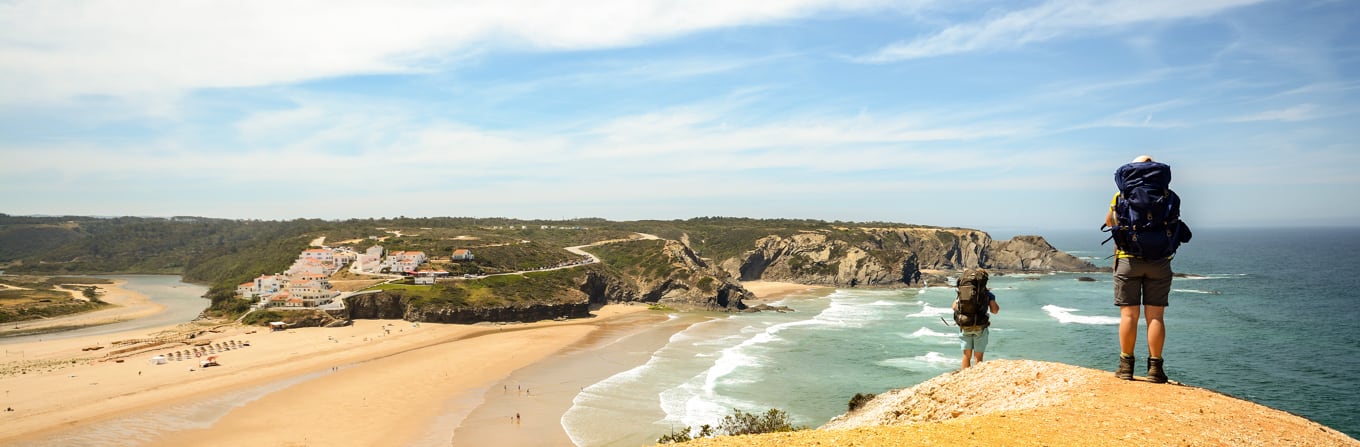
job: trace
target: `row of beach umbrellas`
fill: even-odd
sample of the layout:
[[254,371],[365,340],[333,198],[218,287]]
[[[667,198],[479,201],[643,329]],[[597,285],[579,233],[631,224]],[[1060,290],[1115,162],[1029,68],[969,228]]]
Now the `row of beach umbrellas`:
[[193,348],[179,351],[174,351],[164,354],[167,360],[179,361],[207,355],[211,355],[230,350],[249,346],[249,342],[238,342],[235,340],[224,341],[202,346],[197,346]]

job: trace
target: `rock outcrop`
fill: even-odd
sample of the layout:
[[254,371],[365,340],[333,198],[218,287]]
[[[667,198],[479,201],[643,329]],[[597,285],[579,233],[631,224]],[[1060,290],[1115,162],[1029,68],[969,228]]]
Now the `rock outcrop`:
[[408,298],[399,294],[387,292],[351,296],[345,300],[346,309],[342,318],[349,319],[401,319],[409,321],[440,323],[467,324],[482,322],[528,322],[564,318],[579,318],[589,316],[590,303],[586,301],[559,303],[536,303],[490,307],[455,306],[443,305],[411,306]]
[[1086,261],[1058,250],[1051,245],[1041,236],[1017,236],[1008,241],[992,241],[986,250],[987,256],[986,263],[983,267],[1005,271],[1056,271],[1077,272],[1098,271],[1102,269]]
[[699,439],[685,446],[776,447],[795,445],[854,445],[859,447],[965,445],[1047,446],[1059,445],[1102,446],[1148,445],[1153,446],[1360,446],[1360,441],[1302,417],[1201,388],[1180,385],[1118,380],[1109,372],[1055,363],[1019,360],[994,360],[957,372],[950,372],[910,388],[884,392],[815,430]]
[[470,324],[481,322],[529,322],[565,318],[581,318],[590,316],[588,303],[583,301],[574,303],[537,303],[519,306],[475,307],[430,306],[409,310],[405,320],[437,323]]
[[622,286],[618,290],[636,290],[637,301],[663,304],[677,308],[733,311],[747,308],[743,300],[751,299],[755,296],[745,289],[726,272],[716,268],[700,257],[684,242],[673,240],[632,242],[643,246],[654,245],[660,252],[655,260],[650,261],[654,266],[638,269],[619,266],[623,280],[629,283]]
[[716,262],[697,256],[685,234],[677,240],[645,240],[621,241],[596,248],[613,254],[618,261],[611,265],[586,267],[575,290],[562,290],[563,296],[530,304],[521,303],[498,307],[479,307],[444,305],[411,306],[407,299],[394,292],[361,295],[347,299],[347,314],[339,318],[382,319],[453,323],[527,321],[588,316],[590,306],[626,302],[658,303],[675,308],[736,311],[746,309],[745,301],[754,298],[737,280],[762,280],[847,287],[866,286],[913,286],[940,281],[951,272],[967,268],[982,267],[1002,272],[1039,271],[1095,271],[1097,267],[1059,251],[1038,236],[1019,236],[1007,241],[994,241],[986,232],[964,229],[910,228],[841,228],[834,230],[806,231],[787,236],[772,235],[756,239],[750,251]]
[[923,271],[951,271],[981,267],[1003,272],[1044,271],[1097,271],[1097,266],[1057,250],[1040,236],[1018,236],[1008,241],[995,241],[985,232],[963,229],[911,228],[864,228],[850,232],[808,231],[786,237],[773,235],[757,240],[752,250],[720,262],[721,269],[741,280],[761,280],[844,286],[920,285],[925,277]]

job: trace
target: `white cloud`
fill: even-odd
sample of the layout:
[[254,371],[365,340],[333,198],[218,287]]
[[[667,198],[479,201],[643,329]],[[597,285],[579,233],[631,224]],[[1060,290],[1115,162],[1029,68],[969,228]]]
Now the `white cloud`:
[[1178,0],[1128,0],[1110,1],[1088,0],[1052,0],[1032,8],[1015,11],[974,22],[953,25],[927,37],[891,44],[876,52],[856,59],[868,63],[881,63],[969,52],[1014,48],[1037,42],[1061,38],[1074,34],[1097,33],[1113,28],[1142,23],[1178,20],[1210,16],[1235,7],[1257,3],[1264,0],[1209,0],[1185,2]]
[[774,2],[608,0],[586,3],[503,0],[482,2],[250,1],[105,1],[75,2],[32,0],[0,4],[0,84],[0,103],[55,101],[83,95],[128,97],[166,95],[197,88],[259,86],[346,75],[420,72],[458,55],[505,47],[533,50],[573,50],[629,46],[705,29],[788,20],[826,11],[875,7],[878,1],[801,0]]
[[[227,153],[200,149],[198,136],[177,134],[115,147],[73,143],[3,148],[12,180],[54,174],[67,184],[108,189],[126,179],[157,178],[174,183],[190,178],[197,184],[248,185],[269,184],[300,197],[383,190],[397,185],[425,191],[462,190],[461,182],[476,178],[476,189],[505,195],[515,189],[490,184],[506,184],[552,196],[586,194],[558,184],[602,184],[602,177],[640,191],[669,190],[678,183],[712,183],[713,194],[731,187],[732,179],[760,170],[781,172],[764,182],[766,188],[794,187],[802,183],[796,173],[815,173],[832,178],[891,168],[913,173],[914,187],[924,189],[939,172],[980,171],[996,172],[1034,164],[1049,157],[1029,155],[1012,157],[1010,151],[956,148],[969,143],[1030,132],[995,121],[939,122],[922,115],[797,116],[751,123],[748,111],[725,100],[626,116],[564,132],[496,131],[439,119],[432,121],[407,111],[357,102],[293,98],[295,109],[256,112],[233,125],[244,146],[227,141]],[[242,193],[234,187],[223,187],[221,197]]]
[[1223,121],[1228,122],[1250,122],[1269,121],[1292,122],[1305,121],[1319,118],[1322,116],[1318,111],[1318,107],[1314,104],[1303,104],[1282,109],[1269,110],[1253,114],[1228,118]]

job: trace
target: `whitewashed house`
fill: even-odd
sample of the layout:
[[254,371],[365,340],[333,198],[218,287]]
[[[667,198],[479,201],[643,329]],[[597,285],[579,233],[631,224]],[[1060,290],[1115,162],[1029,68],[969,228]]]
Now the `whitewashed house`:
[[382,256],[384,251],[383,247],[375,245],[366,249],[364,253],[358,255],[356,262],[359,270],[363,272],[375,273],[381,270],[383,260]]
[[284,287],[285,279],[278,275],[261,275],[253,280],[254,286],[253,293],[260,295],[270,295],[278,292]]
[[291,297],[290,300],[295,299],[300,301],[302,307],[314,307],[329,303],[338,293],[334,292],[330,290],[306,285],[291,285],[286,289],[286,293]]
[[357,252],[347,247],[341,247],[339,248],[333,249],[333,261],[337,267],[347,265],[356,261],[359,255]]
[[258,293],[255,289],[255,282],[247,282],[238,285],[236,292],[238,295],[245,299],[253,299],[257,297]]
[[312,273],[300,273],[290,277],[289,283],[289,287],[298,286],[309,287],[321,289],[330,289],[329,276]]
[[415,271],[418,266],[426,261],[426,257],[423,252],[415,251],[399,251],[390,253],[387,258],[387,265],[391,272],[410,272]]
[[326,248],[313,248],[305,250],[299,255],[299,259],[315,259],[324,263],[334,262],[335,254],[333,250]]

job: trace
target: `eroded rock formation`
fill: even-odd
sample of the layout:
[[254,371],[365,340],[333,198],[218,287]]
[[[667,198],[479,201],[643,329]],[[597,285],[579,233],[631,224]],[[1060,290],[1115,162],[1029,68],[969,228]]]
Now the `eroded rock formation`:
[[1008,241],[995,241],[985,232],[963,229],[909,228],[866,228],[857,233],[804,232],[787,237],[773,235],[757,240],[753,249],[737,257],[726,259],[720,263],[722,270],[742,280],[766,280],[853,287],[863,285],[919,285],[923,279],[923,271],[952,271],[980,267],[1005,272],[1036,271],[1095,271],[1097,266],[1057,250],[1040,236],[1018,236]]

